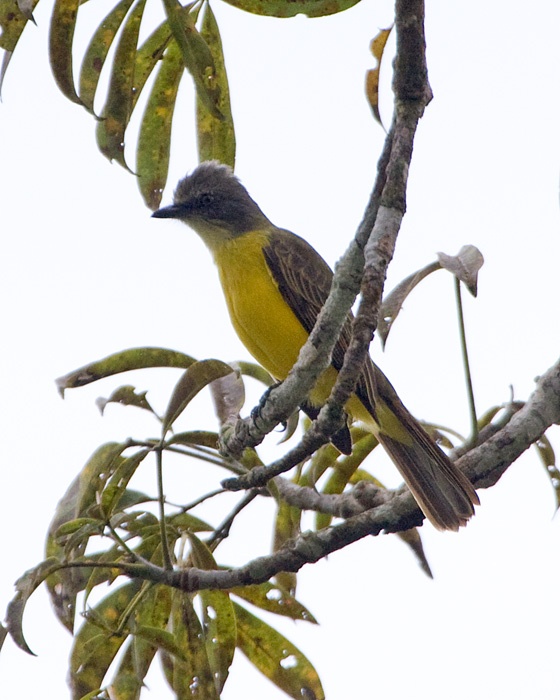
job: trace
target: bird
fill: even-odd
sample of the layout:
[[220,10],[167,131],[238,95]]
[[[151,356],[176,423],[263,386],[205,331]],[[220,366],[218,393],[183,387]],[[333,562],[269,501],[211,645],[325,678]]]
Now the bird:
[[[178,182],[172,204],[153,211],[152,217],[179,219],[199,235],[210,251],[217,267],[232,325],[248,351],[278,382],[284,380],[295,363],[329,294],[334,274],[319,253],[300,236],[273,225],[229,166],[215,161],[205,161]],[[470,519],[479,500],[473,485],[441,449],[404,406],[390,382],[368,355],[354,392],[345,406],[347,413],[364,424],[377,438],[395,464],[423,513],[436,529],[456,531]],[[351,335],[352,314],[350,312],[331,355],[331,364],[319,378],[302,408],[314,419],[328,397],[344,359]],[[331,439],[342,452],[351,452],[350,435],[347,426]]]

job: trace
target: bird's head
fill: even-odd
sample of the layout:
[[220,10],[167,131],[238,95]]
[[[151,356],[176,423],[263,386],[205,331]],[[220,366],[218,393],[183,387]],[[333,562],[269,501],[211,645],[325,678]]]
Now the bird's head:
[[198,166],[192,173],[179,181],[174,194],[174,204],[155,211],[152,216],[158,218],[176,218],[186,223],[198,233],[210,247],[217,241],[234,238],[256,229],[262,228],[271,224],[233,172],[230,167],[215,161],[207,161]]

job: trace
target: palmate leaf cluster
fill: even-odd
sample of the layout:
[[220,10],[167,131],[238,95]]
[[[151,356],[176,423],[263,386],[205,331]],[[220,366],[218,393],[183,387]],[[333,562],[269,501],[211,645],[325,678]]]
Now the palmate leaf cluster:
[[[60,90],[71,101],[84,107],[97,121],[96,137],[99,150],[107,157],[135,173],[143,199],[152,210],[158,208],[168,173],[173,116],[180,84],[186,69],[190,75],[196,92],[196,114],[195,123],[200,161],[216,159],[233,167],[235,162],[235,132],[231,109],[229,86],[219,27],[208,0],[198,0],[183,6],[176,0],[162,0],[166,19],[151,29],[146,39],[140,42],[140,29],[147,30],[145,19],[147,0],[120,0],[101,21],[93,33],[83,56],[79,56],[73,39],[82,4],[81,0],[56,0],[50,21],[49,40],[49,57],[53,75]],[[231,5],[251,13],[284,18],[303,13],[311,17],[320,17],[342,11],[356,4],[357,0],[228,0]],[[0,84],[23,31],[34,22],[33,13],[39,0],[0,0],[0,46],[5,52],[0,78]],[[150,77],[155,72],[141,119],[137,142],[135,164],[130,165],[125,158],[125,143],[129,137],[129,125]],[[103,72],[108,75],[109,85],[106,91],[100,78]],[[72,66],[78,60],[80,65],[79,76],[75,79]],[[96,111],[96,104],[104,105]]]

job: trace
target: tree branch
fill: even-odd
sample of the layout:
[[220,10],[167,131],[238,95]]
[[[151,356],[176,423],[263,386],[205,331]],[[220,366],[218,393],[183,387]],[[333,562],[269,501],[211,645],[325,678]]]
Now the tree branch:
[[245,447],[258,445],[267,433],[298,408],[330,361],[331,353],[361,285],[362,300],[353,328],[353,337],[331,396],[298,446],[269,466],[258,467],[238,479],[230,478],[221,483],[225,489],[238,490],[262,486],[272,478],[292,468],[328,441],[329,437],[340,428],[344,416],[343,407],[354,390],[376,326],[387,268],[391,260],[405,207],[407,178],[416,127],[425,107],[432,97],[427,78],[423,21],[424,15],[423,0],[398,0],[396,7],[396,25],[399,57],[395,67],[394,89],[396,98],[394,119],[379,160],[376,182],[365,213],[354,239],[336,267],[331,291],[308,340],[302,348],[297,363],[281,386],[270,392],[257,417],[238,421],[224,437],[228,454],[238,455]]
[[[206,589],[229,589],[238,586],[262,583],[282,571],[294,572],[366,536],[399,532],[420,525],[424,517],[406,486],[394,491],[383,491],[371,484],[360,482],[351,492],[337,497],[318,494],[312,489],[296,485],[279,478],[276,483],[282,496],[293,505],[303,508],[317,509],[347,519],[341,523],[314,533],[304,533],[280,550],[270,555],[259,557],[241,567],[225,570],[203,570],[192,567],[171,571],[147,562],[128,562],[105,563],[84,561],[61,564],[60,568],[112,566],[119,569],[128,576],[166,585],[190,592]],[[560,360],[538,380],[536,389],[522,408],[511,416],[511,420],[485,442],[459,459],[458,464],[479,488],[493,486],[509,465],[514,461],[553,424],[560,424]]]

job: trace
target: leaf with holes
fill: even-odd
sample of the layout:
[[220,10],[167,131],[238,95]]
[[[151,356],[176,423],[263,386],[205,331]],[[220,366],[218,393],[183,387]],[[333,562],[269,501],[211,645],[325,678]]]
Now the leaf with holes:
[[312,697],[318,700],[324,700],[324,694],[318,674],[312,665],[302,652],[277,631],[236,603],[234,605],[237,619],[238,637],[238,647],[255,667],[290,697],[299,700],[303,697]]
[[115,160],[122,166],[129,170],[125,160],[124,150],[125,132],[128,125],[132,111],[133,85],[140,26],[143,16],[146,0],[138,0],[128,15],[121,32],[114,55],[107,97],[96,132],[98,146],[101,152],[110,160]]

